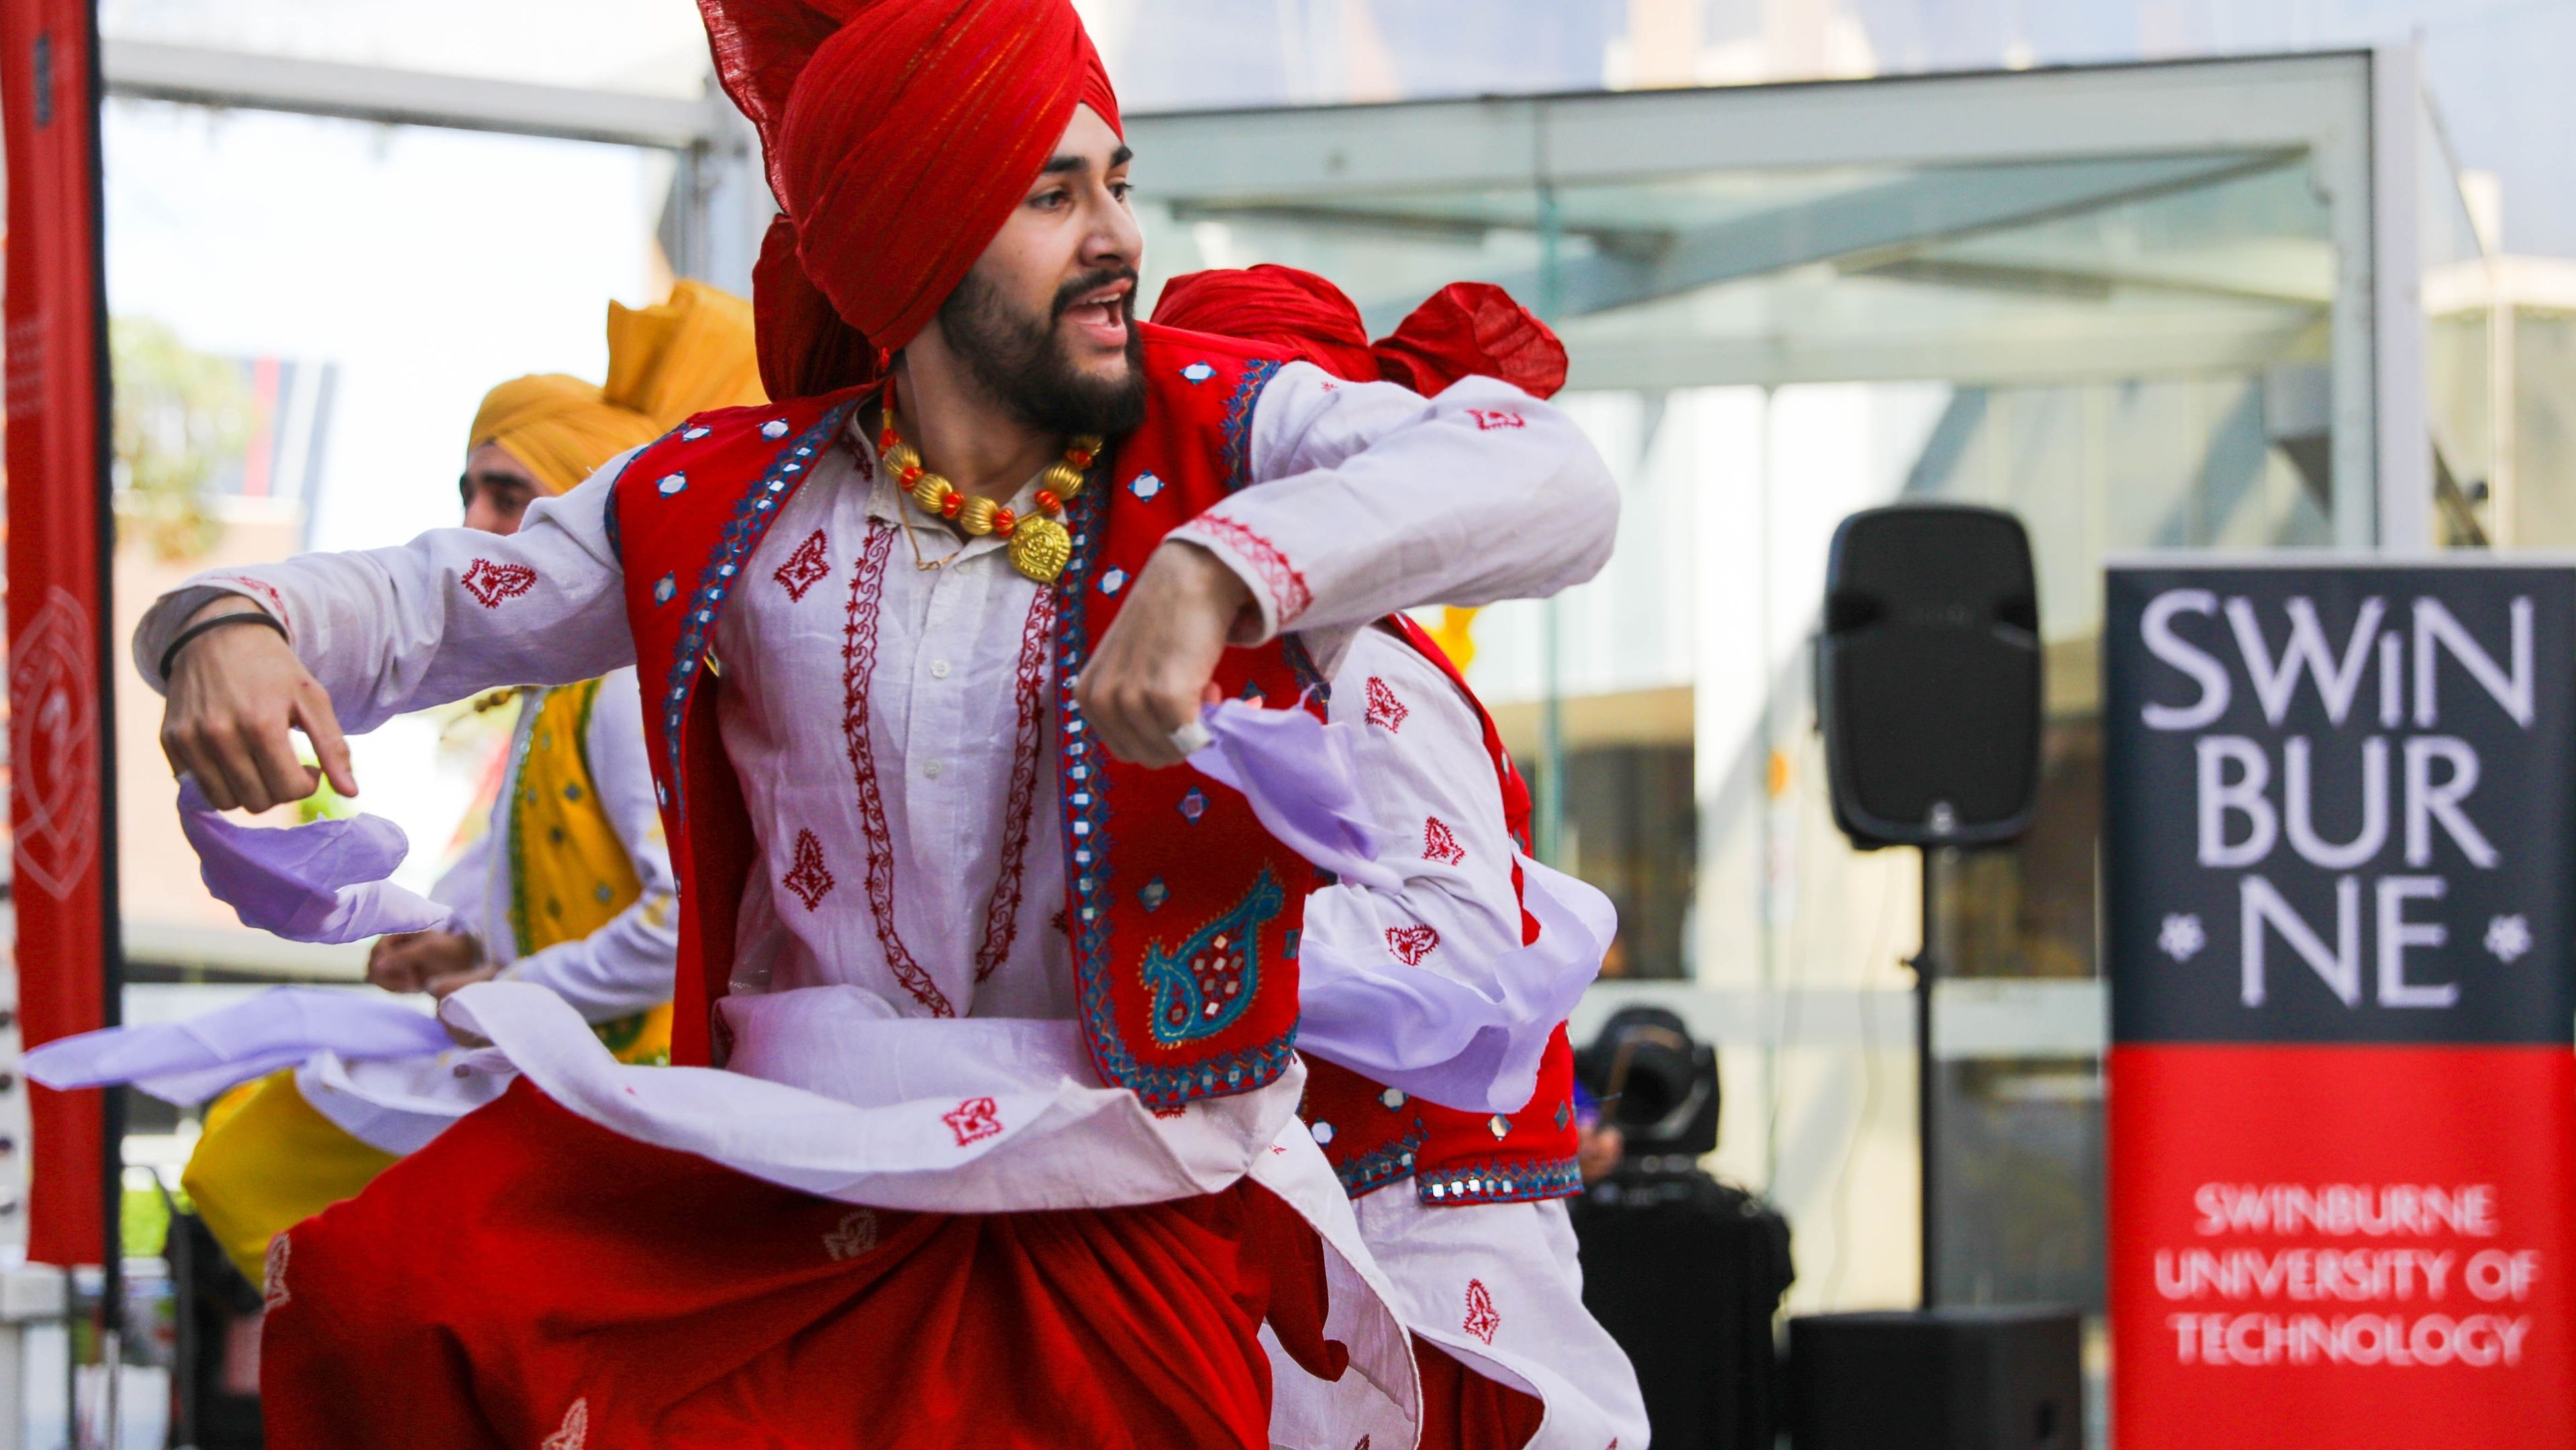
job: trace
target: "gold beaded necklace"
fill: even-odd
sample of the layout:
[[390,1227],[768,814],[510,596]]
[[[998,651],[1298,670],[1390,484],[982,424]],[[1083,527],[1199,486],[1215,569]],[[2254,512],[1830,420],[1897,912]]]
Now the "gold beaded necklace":
[[969,536],[997,535],[1007,540],[1010,562],[1017,571],[1044,586],[1056,582],[1070,561],[1071,538],[1060,518],[1066,503],[1081,489],[1085,472],[1102,448],[1103,439],[1087,435],[1071,438],[1061,459],[1044,470],[1033,501],[1037,512],[1024,517],[986,497],[965,495],[947,479],[926,469],[917,450],[902,438],[896,422],[895,386],[889,379],[878,441],[880,457],[908,497],[922,510],[955,525]]

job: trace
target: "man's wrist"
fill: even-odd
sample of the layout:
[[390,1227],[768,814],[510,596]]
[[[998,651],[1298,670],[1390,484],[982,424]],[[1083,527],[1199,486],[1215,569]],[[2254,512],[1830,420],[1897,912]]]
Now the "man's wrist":
[[272,615],[255,607],[243,610],[199,611],[186,625],[175,633],[164,647],[157,663],[157,677],[166,683],[171,678],[177,662],[190,648],[207,635],[230,632],[242,625],[251,625],[275,631],[282,641],[286,638],[286,627]]
[[264,612],[263,607],[255,600],[244,594],[224,593],[191,613],[183,623],[182,628],[224,615],[255,612]]
[[1158,550],[1169,555],[1192,593],[1208,602],[1212,610],[1228,621],[1228,642],[1242,644],[1257,642],[1266,632],[1263,610],[1249,583],[1231,563],[1206,545],[1191,539],[1167,538]]

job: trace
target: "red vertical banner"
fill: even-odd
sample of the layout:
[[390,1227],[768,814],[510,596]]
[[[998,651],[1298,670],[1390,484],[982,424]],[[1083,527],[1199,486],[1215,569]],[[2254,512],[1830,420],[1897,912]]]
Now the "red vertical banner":
[[2455,1450],[2576,1444],[2576,891],[2576,569],[2511,560],[2302,564],[2293,553],[2261,563],[2163,558],[2110,571],[2105,622],[2106,923],[2113,1002],[2108,1124],[2114,1438],[2123,1450]]
[[[6,331],[7,592],[9,751],[18,998],[23,1040],[30,1046],[106,1024],[114,954],[106,739],[111,723],[101,628],[108,612],[108,401],[100,237],[100,168],[94,22],[89,0],[8,0],[0,6],[0,93],[7,147]],[[33,1134],[28,1257],[56,1264],[101,1263],[109,1212],[104,1142],[106,1107],[98,1091],[63,1094],[30,1085]]]

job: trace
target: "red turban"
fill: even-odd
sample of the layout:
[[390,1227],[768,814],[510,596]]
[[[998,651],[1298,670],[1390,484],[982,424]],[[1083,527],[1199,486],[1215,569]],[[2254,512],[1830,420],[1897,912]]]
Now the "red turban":
[[1051,157],[1078,104],[1091,105],[1114,128],[1121,124],[1114,92],[1070,0],[700,0],[721,82],[760,134],[768,180],[782,211],[765,240],[753,288],[763,382],[772,397],[806,396],[874,378],[886,355],[911,341],[965,276]]
[[1472,374],[1499,378],[1543,399],[1562,388],[1568,356],[1555,333],[1497,286],[1473,282],[1452,283],[1416,308],[1390,336],[1370,345],[1359,310],[1335,284],[1316,274],[1271,263],[1246,269],[1201,271],[1168,280],[1151,315],[1156,323],[1273,345],[1334,375],[1355,381],[1390,380],[1429,396]]
[[1158,325],[1217,334],[1275,346],[1338,377],[1354,381],[1376,381],[1380,374],[1359,309],[1334,283],[1314,273],[1275,264],[1262,264],[1246,269],[1212,269],[1174,277],[1165,284],[1153,308],[1152,319]]
[[1459,281],[1440,290],[1409,314],[1391,335],[1374,346],[1382,376],[1429,396],[1468,375],[1490,376],[1512,384],[1540,399],[1549,398],[1565,384],[1568,365],[1567,351],[1554,331],[1497,285]]

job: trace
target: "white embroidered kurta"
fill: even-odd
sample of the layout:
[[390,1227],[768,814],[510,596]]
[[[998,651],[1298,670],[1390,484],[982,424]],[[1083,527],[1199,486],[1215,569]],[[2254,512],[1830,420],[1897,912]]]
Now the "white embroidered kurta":
[[[1333,1247],[1334,1335],[1387,1408],[1412,1403],[1402,1336],[1384,1307],[1400,1298],[1370,1261],[1337,1180],[1292,1117],[1304,1073],[1161,1120],[1092,1077],[1075,1034],[1059,816],[1048,742],[1047,594],[1015,572],[994,540],[958,544],[917,520],[877,473],[869,440],[854,436],[819,465],[765,538],[717,632],[721,739],[742,783],[759,853],[739,922],[735,996],[723,1005],[741,1072],[617,1068],[551,997],[505,983],[466,989],[448,1007],[561,1103],[618,1131],[812,1191],[890,1207],[983,1211],[1140,1202],[1217,1189],[1248,1173],[1298,1208]],[[1367,622],[1407,607],[1550,594],[1597,572],[1613,542],[1617,492],[1598,456],[1564,416],[1504,384],[1473,378],[1428,401],[1394,385],[1348,385],[1292,363],[1268,385],[1252,418],[1248,487],[1171,535],[1207,547],[1246,580],[1259,614],[1258,637],[1295,629],[1329,674]],[[436,530],[401,548],[312,557],[200,579],[155,604],[134,640],[147,680],[169,636],[216,589],[248,595],[278,617],[350,730],[499,684],[569,682],[632,663],[621,577],[604,514],[619,460],[571,493],[536,504],[514,537]],[[1493,932],[1496,902],[1416,869],[1399,902],[1323,912],[1377,938],[1396,917],[1462,943]],[[1483,794],[1495,789],[1478,746]]]
[[535,711],[523,708],[487,829],[464,849],[431,889],[430,897],[456,911],[482,944],[488,959],[503,966],[499,978],[544,986],[566,999],[585,1020],[606,1023],[672,999],[677,938],[675,884],[651,781],[635,670],[622,668],[603,677],[587,721],[582,748],[599,806],[642,885],[638,898],[596,931],[520,957],[511,914],[512,885],[506,840]]

